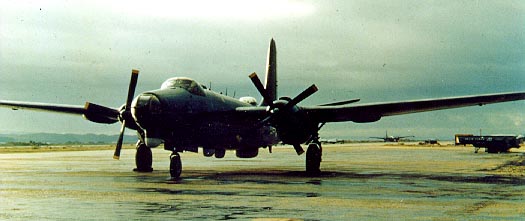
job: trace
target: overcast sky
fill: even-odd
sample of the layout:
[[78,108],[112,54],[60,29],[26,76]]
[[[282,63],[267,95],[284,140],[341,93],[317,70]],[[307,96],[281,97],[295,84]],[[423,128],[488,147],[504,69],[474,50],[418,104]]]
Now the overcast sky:
[[[268,44],[271,37],[276,40],[278,53],[279,95],[294,96],[312,83],[318,84],[320,91],[300,104],[311,105],[361,97],[361,103],[456,96],[525,90],[525,1],[260,1],[0,1],[0,99],[73,104],[83,105],[85,101],[116,107],[124,103],[131,69],[140,69],[138,92],[155,89],[167,78],[177,76],[190,77],[206,85],[211,83],[213,90],[235,92],[237,97],[246,95],[260,98],[247,76],[252,72],[264,74]],[[392,135],[413,135],[418,138],[451,137],[456,133],[503,133],[521,134],[525,132],[525,101],[390,117],[370,124],[340,123],[324,126],[321,136],[351,138],[383,135],[386,129]],[[0,109],[0,133],[39,132],[118,134],[120,125],[98,125],[78,117],[58,114]]]

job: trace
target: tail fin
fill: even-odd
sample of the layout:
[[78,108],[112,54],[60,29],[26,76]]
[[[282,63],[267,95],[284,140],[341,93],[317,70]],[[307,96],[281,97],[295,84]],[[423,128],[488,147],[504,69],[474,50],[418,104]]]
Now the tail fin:
[[263,99],[261,106],[267,106],[275,100],[277,100],[277,73],[276,52],[276,48],[274,39],[272,38],[269,45],[267,61],[267,67],[265,79],[265,88],[270,98],[274,99],[270,101],[268,101]]

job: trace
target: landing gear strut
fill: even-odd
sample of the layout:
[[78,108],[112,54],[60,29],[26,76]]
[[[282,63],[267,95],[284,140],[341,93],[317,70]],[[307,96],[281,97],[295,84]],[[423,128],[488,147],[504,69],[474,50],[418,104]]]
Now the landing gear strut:
[[316,176],[320,174],[321,173],[320,168],[320,164],[322,160],[322,148],[318,135],[314,135],[312,143],[310,143],[307,149],[306,156],[306,171],[307,175]]
[[179,153],[175,151],[171,154],[170,159],[170,174],[172,179],[176,179],[180,177],[182,170],[182,165]]
[[140,141],[138,141],[137,144],[136,154],[135,157],[136,167],[133,171],[142,172],[151,172],[153,171],[152,164],[152,153],[150,148]]

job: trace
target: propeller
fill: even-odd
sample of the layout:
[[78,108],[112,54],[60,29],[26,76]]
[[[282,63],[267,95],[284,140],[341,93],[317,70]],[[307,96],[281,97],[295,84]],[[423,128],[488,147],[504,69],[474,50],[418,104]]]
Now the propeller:
[[284,111],[290,110],[291,109],[297,104],[308,97],[314,93],[319,89],[313,84],[294,98],[287,103],[284,107],[280,108],[276,107],[272,102],[270,106],[268,107],[270,107],[268,111],[270,115],[256,124],[257,128],[265,124],[271,120],[276,116],[277,116],[279,112]]
[[269,108],[273,108],[273,100],[269,94],[266,90],[262,83],[255,72],[253,72],[253,73],[249,75],[249,77],[258,91],[263,97],[265,101],[268,101],[268,105],[271,107]]
[[123,141],[123,138],[126,126],[126,120],[129,120],[131,115],[131,104],[134,97],[136,87],[138,79],[139,71],[134,69],[132,71],[128,92],[127,99],[125,105],[119,114],[119,118],[121,119],[122,125],[120,132],[119,137],[117,141],[116,147],[113,158],[115,159],[119,159]]
[[100,123],[112,124],[120,121],[122,124],[119,136],[113,158],[115,159],[119,159],[122,146],[124,133],[126,126],[131,127],[134,125],[129,122],[127,124],[126,121],[133,120],[131,112],[131,104],[133,100],[138,79],[139,71],[134,69],[132,71],[126,102],[119,110],[112,108],[88,102],[85,103],[84,112],[83,114],[84,118],[93,122]]
[[[254,126],[259,127],[271,121],[276,118],[286,116],[286,114],[291,114],[290,110],[299,103],[319,90],[313,83],[312,85],[296,96],[281,107],[279,107],[273,102],[268,103],[269,107],[267,111],[268,111],[269,115]],[[249,75],[251,80],[259,92],[267,102],[272,100],[267,90],[266,90],[255,72]],[[300,146],[301,145],[297,143],[293,145],[298,155],[304,154],[304,149]]]
[[312,84],[312,85],[298,95],[290,101],[288,102],[284,108],[285,109],[291,108],[297,104],[313,94],[318,91],[318,89],[315,84]]
[[303,148],[302,148],[300,144],[293,144],[293,146],[297,154],[297,155],[301,155],[302,154],[305,152]]

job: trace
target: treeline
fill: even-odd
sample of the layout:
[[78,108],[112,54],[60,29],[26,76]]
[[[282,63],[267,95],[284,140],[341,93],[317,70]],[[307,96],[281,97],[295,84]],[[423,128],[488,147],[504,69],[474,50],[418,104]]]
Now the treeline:
[[[44,145],[57,145],[66,144],[70,145],[83,144],[87,145],[90,144],[114,144],[118,139],[118,134],[114,135],[100,134],[66,134],[44,133],[29,133],[27,134],[0,134],[0,145]],[[134,143],[138,140],[136,136],[128,135],[124,135],[124,143]]]
[[30,141],[28,142],[7,142],[3,144],[0,144],[0,145],[5,146],[45,146],[49,145],[49,144],[41,142]]
[[25,142],[17,142],[12,141],[8,142],[0,143],[0,146],[41,146],[60,145],[99,145],[110,144],[110,143],[102,141],[94,142],[85,142],[73,141],[69,141],[62,143],[50,143],[33,141]]

